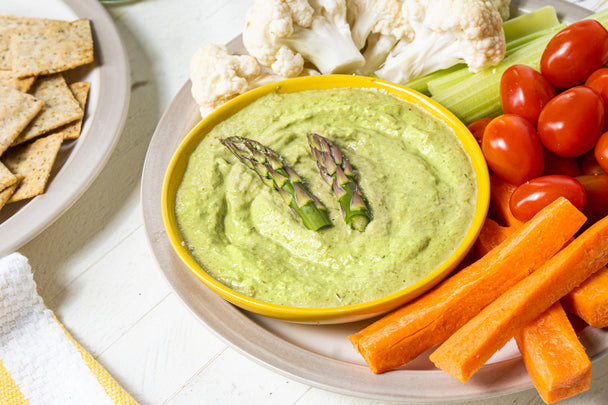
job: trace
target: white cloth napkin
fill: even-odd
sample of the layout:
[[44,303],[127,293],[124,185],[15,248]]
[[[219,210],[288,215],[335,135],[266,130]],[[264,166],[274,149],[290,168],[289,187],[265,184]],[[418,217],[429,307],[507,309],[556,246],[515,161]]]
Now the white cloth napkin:
[[[44,306],[42,299],[37,293],[30,266],[26,258],[17,252],[0,259],[0,361],[25,398],[31,404],[60,405],[75,404],[114,404],[94,374],[84,361],[80,352],[54,317],[52,312]],[[0,398],[0,403],[7,399]]]

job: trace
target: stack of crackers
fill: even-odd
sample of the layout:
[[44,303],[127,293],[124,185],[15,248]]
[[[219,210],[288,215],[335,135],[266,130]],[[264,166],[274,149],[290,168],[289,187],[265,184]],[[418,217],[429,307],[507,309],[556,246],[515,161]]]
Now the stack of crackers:
[[93,62],[94,54],[90,22],[86,19],[67,21],[0,15],[0,210],[5,204],[31,198],[44,192],[53,165],[63,142],[79,138],[90,84],[86,82],[69,83],[64,75],[68,70]]

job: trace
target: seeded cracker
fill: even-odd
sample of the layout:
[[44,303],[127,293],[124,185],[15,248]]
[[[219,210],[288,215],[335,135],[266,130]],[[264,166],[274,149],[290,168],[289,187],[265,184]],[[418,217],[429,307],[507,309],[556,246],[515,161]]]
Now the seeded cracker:
[[5,189],[0,191],[0,209],[8,202],[10,198],[14,193],[18,185],[21,178],[21,175],[17,180],[17,182],[10,186],[5,188]]
[[12,34],[10,38],[10,53],[12,69],[18,77],[37,75],[45,75],[60,72],[93,62],[94,58],[93,49],[93,42],[89,19],[81,19],[69,22],[49,20],[42,26],[37,25],[29,26],[19,26],[17,34]]
[[[83,111],[85,111],[86,104],[90,87],[90,82],[77,82],[69,85],[70,89],[71,90]],[[64,140],[71,140],[76,139],[80,136],[82,125],[84,117],[54,131],[55,132],[60,132],[64,135]]]
[[38,99],[33,96],[2,85],[0,85],[0,156],[6,150],[41,110],[43,108],[44,102]]
[[9,149],[0,159],[14,174],[23,176],[23,179],[15,192],[9,200],[9,202],[14,202],[33,197],[44,192],[52,167],[63,140],[62,134],[54,134],[36,140],[30,143]]
[[30,91],[33,96],[45,102],[45,104],[39,114],[15,140],[12,145],[19,144],[62,126],[82,118],[84,114],[82,109],[69,88],[61,74],[56,74],[49,76],[39,77]]
[[17,182],[17,177],[4,165],[0,162],[0,191],[1,191]]
[[12,70],[12,58],[10,55],[10,39],[13,32],[15,32],[18,27],[31,26],[42,26],[48,22],[53,20],[38,18],[25,17],[9,15],[0,15],[0,69],[5,70]]
[[34,82],[36,78],[35,76],[20,78],[16,77],[14,73],[10,70],[0,70],[0,84],[16,89],[22,92],[26,92],[30,89]]

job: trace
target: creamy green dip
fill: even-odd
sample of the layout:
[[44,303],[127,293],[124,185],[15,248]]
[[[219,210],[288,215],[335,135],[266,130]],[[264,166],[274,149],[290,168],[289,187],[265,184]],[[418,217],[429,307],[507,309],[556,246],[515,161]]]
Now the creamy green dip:
[[[258,100],[214,128],[192,154],[177,196],[176,214],[185,241],[195,257],[212,276],[234,290],[262,301],[285,305],[307,307],[328,307],[348,305],[380,298],[408,286],[426,276],[451,255],[466,233],[474,214],[476,198],[475,175],[470,161],[453,131],[445,124],[412,104],[375,90],[333,89],[269,95]],[[333,226],[316,232],[303,226],[278,193],[263,184],[256,174],[237,160],[218,139],[236,135],[253,139],[277,151],[300,176],[308,188],[327,207]],[[368,201],[373,217],[364,232],[353,231],[344,223],[339,205],[330,188],[321,178],[308,146],[306,136],[307,132],[315,132],[328,138],[341,149],[353,166],[361,188]]]

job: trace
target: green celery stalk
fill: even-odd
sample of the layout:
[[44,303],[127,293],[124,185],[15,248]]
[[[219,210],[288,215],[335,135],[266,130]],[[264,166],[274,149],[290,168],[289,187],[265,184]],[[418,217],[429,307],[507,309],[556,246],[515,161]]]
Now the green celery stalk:
[[428,83],[434,80],[455,72],[462,70],[468,70],[465,64],[458,64],[449,68],[436,71],[423,76],[412,80],[406,83],[404,86],[408,87],[428,96],[432,95],[431,94],[428,88]]
[[550,6],[543,7],[507,20],[503,24],[503,30],[505,34],[505,40],[508,43],[534,33],[559,24],[560,22],[554,7]]

